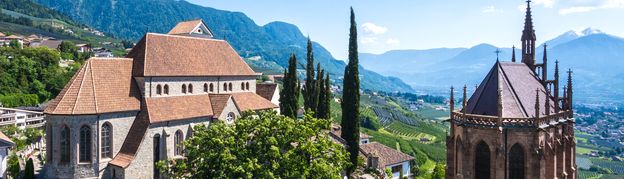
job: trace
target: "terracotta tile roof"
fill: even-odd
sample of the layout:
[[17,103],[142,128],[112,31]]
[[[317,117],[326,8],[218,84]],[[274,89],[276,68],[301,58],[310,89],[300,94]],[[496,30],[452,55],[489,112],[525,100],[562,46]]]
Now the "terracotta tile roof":
[[183,96],[161,97],[146,98],[146,103],[149,114],[150,123],[154,123],[170,121],[200,117],[206,117],[214,115],[211,105],[211,101],[208,94],[203,94],[201,95],[189,95]]
[[[341,127],[339,124],[335,124],[333,123],[332,122],[330,131],[329,133],[332,138],[337,141],[344,144],[347,142],[345,140],[341,138]],[[368,135],[360,132],[360,139],[369,139],[372,138]]]
[[0,141],[3,141],[11,145],[11,146],[16,144],[9,138],[9,137],[4,134],[5,133],[0,132]]
[[186,21],[178,23],[175,27],[170,30],[167,34],[186,34],[190,33],[198,26],[204,22],[200,19],[198,19],[196,20]]
[[360,151],[364,156],[368,157],[372,155],[373,156],[379,157],[379,166],[386,166],[394,164],[403,163],[401,162],[409,161],[414,159],[415,158],[411,156],[376,142],[371,142],[371,143],[360,145]]
[[9,39],[24,39],[22,38],[24,37],[15,35],[12,35],[8,36],[2,38]]
[[231,96],[230,94],[210,94],[210,98],[214,115],[215,118],[221,115],[222,112],[227,104],[227,103]]
[[262,83],[256,85],[256,93],[262,97],[270,101],[272,100],[273,95],[278,88],[278,85],[274,83]]
[[[467,102],[466,113],[483,115],[498,116],[498,89],[502,89],[503,117],[535,117],[535,103],[536,91],[539,89],[540,116],[545,115],[545,108],[546,90],[539,80],[526,64],[522,63],[504,62],[497,62],[492,68],[481,84]],[[549,98],[551,106],[548,109],[554,114],[554,102],[553,98]]]
[[120,167],[125,168],[129,166],[131,162],[134,158],[149,126],[150,122],[149,116],[148,114],[148,110],[143,107],[141,112],[138,113],[125,139],[119,152],[110,163],[111,164]]
[[63,42],[60,40],[43,40],[39,43],[41,44],[33,44],[32,48],[33,47],[47,47],[51,49],[58,49],[60,45]]
[[280,107],[276,105],[256,94],[251,92],[244,92],[242,93],[233,93],[231,94],[233,98],[235,103],[241,112],[249,110],[256,111],[256,110],[269,109],[277,108]]
[[242,59],[237,53],[226,41],[213,39],[171,35],[148,33],[127,56],[135,61],[133,72],[133,76],[255,76],[256,74]]
[[132,60],[124,58],[90,58],[72,78],[55,99],[51,101],[44,111],[47,114],[57,114],[61,115],[70,114],[96,114],[126,111],[140,110],[139,91],[131,76]]

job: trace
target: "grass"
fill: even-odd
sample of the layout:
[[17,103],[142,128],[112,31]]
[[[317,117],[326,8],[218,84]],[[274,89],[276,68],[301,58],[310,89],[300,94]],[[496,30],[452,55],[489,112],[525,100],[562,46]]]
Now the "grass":
[[430,176],[434,169],[436,164],[436,162],[431,160],[427,160],[424,164],[419,167],[419,173],[420,175],[415,178],[420,179],[425,179],[430,178]]

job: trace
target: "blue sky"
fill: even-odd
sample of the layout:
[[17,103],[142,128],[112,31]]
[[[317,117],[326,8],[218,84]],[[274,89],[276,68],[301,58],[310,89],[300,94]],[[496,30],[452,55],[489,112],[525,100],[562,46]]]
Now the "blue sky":
[[[311,0],[307,1],[277,0],[188,0],[189,2],[204,6],[233,11],[243,12],[259,25],[263,25],[273,21],[282,21],[297,25],[304,34],[309,34],[313,40],[320,43],[339,59],[345,59],[347,55],[349,16],[349,6],[354,7],[358,24],[360,52],[379,53],[395,49],[426,49],[444,47],[469,47],[482,43],[487,43],[503,47],[518,46],[524,19],[524,10],[527,3],[522,0],[408,0]],[[532,5],[535,28],[539,43],[553,38],[569,30],[582,30],[588,27],[596,28],[613,35],[624,36],[624,0],[534,0]]]

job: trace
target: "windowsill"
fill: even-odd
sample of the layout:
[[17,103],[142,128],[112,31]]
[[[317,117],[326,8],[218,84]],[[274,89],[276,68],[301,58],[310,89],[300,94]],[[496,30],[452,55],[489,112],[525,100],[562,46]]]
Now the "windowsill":
[[106,158],[102,158],[101,157],[100,162],[108,162],[112,160],[112,158],[104,157]]
[[91,165],[92,164],[91,161],[81,161],[83,162],[78,162],[77,165]]
[[176,155],[171,158],[173,159],[184,159],[187,157],[180,155]]

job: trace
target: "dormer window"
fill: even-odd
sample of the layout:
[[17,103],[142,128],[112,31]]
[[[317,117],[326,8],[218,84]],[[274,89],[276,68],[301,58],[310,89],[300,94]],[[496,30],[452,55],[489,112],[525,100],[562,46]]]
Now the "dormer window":
[[201,29],[197,29],[197,33],[200,33],[201,35],[202,31]]
[[182,91],[182,93],[186,94],[187,93],[187,89],[186,84],[183,84],[181,89]]

